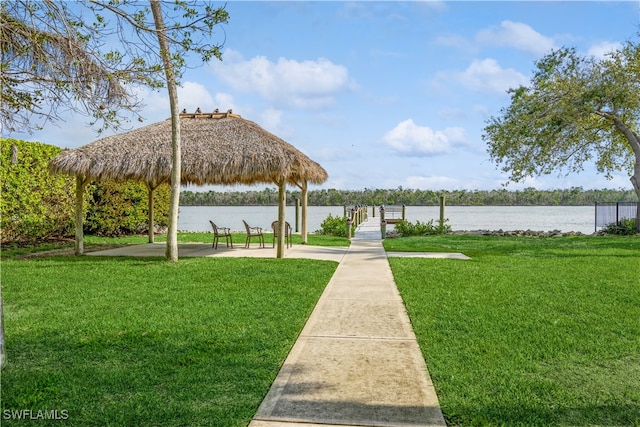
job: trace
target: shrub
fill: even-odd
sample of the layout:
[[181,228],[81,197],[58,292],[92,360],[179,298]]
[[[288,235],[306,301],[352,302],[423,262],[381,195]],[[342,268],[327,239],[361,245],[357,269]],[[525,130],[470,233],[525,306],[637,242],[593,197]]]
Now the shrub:
[[0,138],[1,153],[0,158],[0,180],[2,184],[0,202],[0,230],[2,243],[27,243],[68,237],[73,234],[74,194],[75,183],[73,177],[49,174],[48,162],[62,150],[58,147],[41,143],[10,139]]
[[[329,235],[341,237],[347,237],[347,230],[346,225],[347,217],[343,216],[342,217],[336,216],[335,217],[330,214],[321,224],[321,230],[317,231],[318,234]],[[355,231],[355,225],[352,225],[352,236]]]
[[[72,237],[74,233],[75,187],[75,178],[64,175],[53,175],[48,170],[49,161],[63,149],[55,146],[34,142],[0,138],[0,181],[1,185],[0,210],[0,235],[2,243],[30,244],[37,242]],[[85,196],[85,233],[110,236],[139,233],[147,230],[148,203],[146,186],[142,183],[128,182],[99,181],[90,185]],[[160,186],[155,191],[155,222],[159,227],[168,225],[169,191],[168,186]]]
[[611,223],[604,227],[603,230],[604,233],[614,235],[634,235],[637,233],[636,222],[636,218],[630,218],[626,219],[623,219],[617,223]]
[[[108,180],[91,183],[88,189],[89,201],[87,208],[84,230],[87,234],[110,237],[142,233],[148,231],[148,191],[145,184],[131,181],[119,182]],[[168,225],[168,218],[170,191],[168,185],[161,185],[154,192],[154,222],[156,226],[162,227]]]
[[450,225],[446,224],[447,220],[445,222],[442,226],[438,225],[434,225],[434,221],[430,220],[425,223],[418,221],[415,224],[405,220],[395,224],[395,230],[403,236],[419,236],[441,234],[447,233],[451,231]]

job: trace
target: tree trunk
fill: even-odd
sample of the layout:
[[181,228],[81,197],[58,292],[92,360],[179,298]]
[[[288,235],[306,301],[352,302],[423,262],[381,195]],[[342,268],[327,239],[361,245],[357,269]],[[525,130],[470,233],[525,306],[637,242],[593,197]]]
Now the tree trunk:
[[170,184],[171,188],[170,199],[169,224],[167,237],[166,258],[172,261],[178,261],[177,227],[181,178],[181,149],[180,118],[177,92],[174,69],[171,60],[166,30],[162,14],[161,6],[158,0],[150,0],[151,9],[153,14],[159,43],[160,51],[164,66],[171,111],[172,135],[172,171]]
[[636,213],[636,232],[640,234],[640,139],[635,132],[631,132],[631,137],[627,136],[629,140],[635,155],[634,174],[629,178],[635,190],[637,197],[638,201]]
[[640,234],[640,137],[618,117],[612,114],[599,114],[613,121],[615,127],[619,131],[626,137],[634,153],[635,157],[634,174],[629,178],[635,190],[638,200],[638,207],[636,213],[636,231]]
[[640,234],[640,152],[636,154],[636,162],[634,168],[634,175],[630,179],[635,190],[638,200],[637,208],[636,213],[636,232]]

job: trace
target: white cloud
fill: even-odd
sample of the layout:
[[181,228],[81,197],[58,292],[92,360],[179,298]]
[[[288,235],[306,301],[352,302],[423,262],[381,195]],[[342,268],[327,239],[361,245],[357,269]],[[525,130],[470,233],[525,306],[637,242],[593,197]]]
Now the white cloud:
[[142,115],[147,123],[151,118],[152,121],[165,119],[170,116],[170,112],[168,96],[165,89],[157,90],[142,86],[136,88],[134,91],[135,96],[145,104],[145,107]]
[[280,126],[282,117],[282,111],[271,108],[265,110],[261,115],[261,122],[266,129],[272,132]]
[[[199,83],[187,81],[177,88],[179,104],[179,111],[185,109],[189,112],[192,112],[199,108],[204,112],[211,111],[218,107],[217,103],[211,95],[205,86]],[[164,120],[170,116],[170,109],[168,95],[165,89],[157,90],[153,90],[146,87],[139,87],[136,91],[136,96],[143,101],[146,106],[143,113],[144,113],[145,122],[153,122],[159,120]]]
[[180,111],[185,108],[188,112],[192,112],[199,108],[204,112],[208,112],[212,111],[217,107],[211,95],[205,87],[201,84],[193,82],[184,82],[178,89],[178,97],[180,105]]
[[593,56],[599,59],[604,59],[607,54],[615,51],[621,49],[622,44],[618,42],[612,42],[605,41],[592,45],[588,50],[588,54]]
[[214,61],[211,67],[218,77],[230,85],[233,89],[245,92],[256,92],[269,101],[277,104],[306,109],[322,108],[334,104],[334,95],[342,91],[354,89],[354,83],[350,80],[347,68],[341,65],[335,64],[325,58],[314,60],[299,61],[280,57],[276,63],[263,56],[258,56],[246,61],[240,54],[232,50],[226,50],[224,62]]
[[411,118],[399,123],[396,127],[385,134],[383,138],[384,143],[395,151],[403,155],[424,156],[428,156],[442,154],[451,152],[452,146],[465,142],[465,138],[464,129],[457,127],[447,128],[442,131],[434,131],[429,127],[416,125]]
[[216,95],[214,96],[216,108],[219,108],[220,111],[228,111],[229,109],[234,110],[238,110],[237,106],[232,95],[225,93],[216,93]]
[[292,127],[283,123],[282,117],[283,115],[283,111],[272,108],[268,108],[260,114],[260,123],[263,128],[272,133],[284,139],[290,138],[295,133]]
[[[453,73],[453,78],[461,84],[469,89],[480,92],[505,93],[507,89],[514,88],[527,84],[529,80],[525,75],[511,68],[507,69],[502,68],[494,59],[489,58],[482,60],[474,60],[464,72]],[[448,78],[449,74],[440,73],[440,78]]]
[[537,55],[542,55],[548,52],[555,47],[555,43],[553,39],[542,35],[526,24],[522,23],[506,20],[501,22],[499,27],[494,26],[484,30],[479,31],[476,35],[476,41],[485,44],[501,46],[508,46]]

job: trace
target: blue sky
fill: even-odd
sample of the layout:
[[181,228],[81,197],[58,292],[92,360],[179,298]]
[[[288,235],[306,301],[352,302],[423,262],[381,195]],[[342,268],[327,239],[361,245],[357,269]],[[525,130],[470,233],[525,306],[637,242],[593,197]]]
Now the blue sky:
[[[277,2],[229,1],[226,7],[231,17],[220,36],[226,38],[222,63],[216,60],[186,72],[179,94],[181,109],[211,111],[216,108],[229,110],[257,123],[292,144],[322,165],[329,172],[329,181],[315,188],[360,189],[368,188],[463,189],[499,189],[507,179],[490,160],[481,136],[487,119],[509,104],[508,88],[528,83],[535,61],[554,48],[571,45],[583,53],[599,56],[636,36],[640,26],[639,2],[474,1],[328,2]],[[631,188],[626,172],[607,180],[588,164],[581,175],[536,177],[519,184],[510,184],[506,189],[534,188]],[[49,126],[43,131],[18,137],[75,149],[99,137],[86,125],[87,117],[69,115],[59,127]],[[166,93],[143,90],[145,124],[165,119],[170,115]]]

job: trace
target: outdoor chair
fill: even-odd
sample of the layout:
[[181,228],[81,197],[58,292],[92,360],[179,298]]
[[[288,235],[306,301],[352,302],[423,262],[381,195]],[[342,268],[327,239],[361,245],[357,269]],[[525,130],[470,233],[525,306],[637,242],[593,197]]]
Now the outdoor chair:
[[225,238],[227,247],[231,246],[233,249],[233,244],[232,239],[231,232],[230,228],[226,227],[218,227],[214,222],[210,220],[210,223],[213,229],[214,234],[212,248],[217,249],[219,239],[221,237]]
[[[292,246],[292,228],[289,223],[285,221],[285,242],[288,248]],[[279,237],[278,233],[279,233],[279,221],[273,221],[271,225],[273,232],[273,247],[275,247],[275,242]]]
[[262,232],[262,228],[258,227],[251,227],[244,219],[243,221],[244,225],[246,229],[247,236],[245,246],[245,248],[249,248],[251,239],[253,237],[258,237],[259,247],[263,248],[265,247],[264,242],[264,237]]

